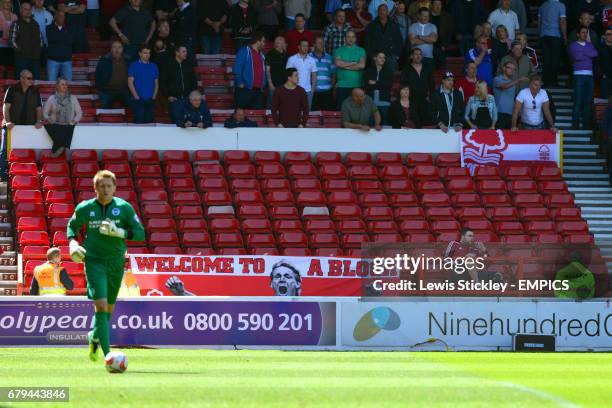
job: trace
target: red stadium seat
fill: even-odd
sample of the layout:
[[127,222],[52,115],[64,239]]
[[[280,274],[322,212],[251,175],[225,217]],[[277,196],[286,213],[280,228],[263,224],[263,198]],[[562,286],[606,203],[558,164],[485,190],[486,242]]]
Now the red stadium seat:
[[284,248],[281,252],[283,256],[309,256],[313,253],[307,248]]
[[62,177],[69,174],[69,170],[68,166],[66,162],[52,162],[48,163],[45,163],[42,165],[41,174],[42,177],[51,176],[58,176]]
[[[321,191],[322,189],[321,182],[317,179],[296,179],[291,183],[291,187],[294,192],[317,191]],[[263,186],[264,190],[273,190],[277,188],[266,188],[269,182],[275,181],[273,180],[263,180]],[[286,180],[282,179],[283,181],[283,185],[281,189],[279,185],[279,189],[283,190],[287,189],[284,184]]]
[[556,208],[551,211],[552,217],[556,222],[563,221],[577,221],[582,220],[581,209],[573,207],[575,208]]
[[512,206],[512,202],[509,195],[503,194],[494,194],[496,195],[490,194],[492,195],[483,195],[482,198],[483,205],[486,207],[507,207]]
[[406,242],[414,244],[431,243],[435,242],[435,238],[432,234],[424,233],[414,233],[406,237]]
[[99,166],[97,162],[72,162],[72,174],[73,178],[92,178],[100,170]]
[[151,252],[152,254],[169,255],[181,255],[183,252],[180,247],[176,246],[156,246],[154,247],[153,247]]
[[455,220],[440,220],[438,221],[433,221],[431,224],[431,230],[436,233],[439,233],[451,231],[452,232],[461,230],[460,224]]
[[44,217],[22,217],[18,219],[17,231],[19,233],[23,231],[42,231],[47,229],[47,225]]
[[50,205],[48,212],[48,216],[52,218],[68,218],[72,216],[74,212],[74,205],[71,203],[54,203]]
[[[22,248],[23,261],[27,261],[32,260],[37,260],[46,261],[46,253],[49,248],[48,246],[26,246]],[[26,267],[26,273],[30,272],[28,267]]]
[[349,178],[356,180],[378,180],[378,173],[376,167],[370,164],[357,164],[359,165],[354,165],[349,168]]
[[168,202],[168,196],[166,190],[146,190],[141,192],[140,196],[140,200],[145,204],[159,203],[163,204]]
[[206,191],[203,195],[203,202],[205,206],[227,206],[232,205],[232,199],[228,191]]
[[501,236],[500,242],[507,244],[513,245],[520,244],[528,244],[532,242],[530,237],[529,235],[521,234],[518,234],[514,235],[505,235]]
[[334,207],[339,205],[354,204],[357,202],[357,198],[355,194],[351,191],[338,191],[332,192],[328,195],[328,202],[331,207]]
[[310,233],[319,232],[326,232],[331,233],[336,232],[336,228],[333,222],[329,219],[312,219],[306,221],[304,230]]
[[339,257],[343,256],[343,251],[339,248],[317,248],[314,252],[314,256],[325,257]]
[[193,171],[190,163],[176,162],[170,162],[165,164],[164,165],[164,173],[167,178],[171,178],[178,177],[182,178],[187,177],[192,177]]
[[428,165],[417,165],[414,169],[412,174],[415,179],[420,180],[440,180],[440,175],[437,167]]
[[254,155],[254,159],[255,163],[259,164],[270,163],[280,163],[281,161],[280,153],[276,151],[256,151]]
[[223,156],[223,161],[226,166],[239,163],[244,164],[250,164],[251,162],[250,155],[248,151],[240,150],[226,150]]
[[274,237],[271,233],[257,233],[253,234],[247,234],[247,248],[272,248],[276,249],[276,243]]
[[261,255],[278,256],[279,252],[277,248],[250,248],[248,252],[249,254],[254,255]]
[[534,241],[539,243],[542,244],[559,244],[563,242],[563,240],[561,236],[557,234],[553,233],[539,233],[534,236]]
[[385,181],[383,186],[385,191],[390,194],[395,193],[410,193],[414,192],[414,187],[411,181],[407,179],[400,179],[394,180]]
[[359,164],[372,164],[372,156],[370,153],[362,152],[348,152],[345,157],[345,161],[346,165],[351,166]]
[[451,205],[449,196],[444,193],[433,193],[429,194],[424,194],[421,198],[421,202],[422,206],[427,207],[445,207]]
[[49,230],[51,234],[55,233],[57,231],[66,231],[67,226],[70,219],[71,218],[65,217],[67,218],[51,218],[49,221]]
[[477,166],[474,171],[474,179],[479,181],[484,180],[491,180],[500,179],[499,171],[497,167],[489,166]]
[[211,246],[211,242],[209,234],[206,232],[184,232],[181,237],[181,243],[183,247],[190,247],[207,248]]
[[424,220],[403,220],[400,225],[400,232],[403,234],[429,233],[430,229],[428,222]]
[[49,237],[46,231],[23,231],[19,236],[19,243],[21,247],[28,245],[39,246],[49,246]]
[[174,220],[175,219],[167,218],[158,219],[154,218],[152,219],[148,219],[145,224],[145,229],[148,233],[157,232],[176,232],[176,224]]
[[25,163],[18,162],[14,163],[10,163],[9,172],[9,176],[38,176],[38,168],[36,163]]
[[267,219],[268,215],[265,205],[246,205],[239,207],[238,212],[238,217],[241,219],[255,218],[262,219]]
[[244,248],[243,240],[242,236],[238,233],[234,232],[223,232],[214,235],[213,241],[216,248]]
[[301,221],[296,219],[282,219],[274,221],[273,228],[274,232],[278,233],[287,232],[304,232],[303,226]]
[[278,239],[278,243],[281,248],[304,248],[308,246],[308,241],[306,235],[302,232],[289,232],[285,233],[281,233]]
[[456,153],[439,153],[436,157],[435,164],[439,167],[461,167],[461,162],[460,155]]
[[42,203],[34,203],[24,202],[22,203],[17,203],[14,209],[15,215],[18,219],[22,217],[45,217],[45,209]]
[[520,209],[520,215],[523,220],[528,221],[546,221],[551,220],[551,216],[550,212],[547,208],[543,207],[529,207]]
[[564,181],[560,180],[561,181],[544,181],[538,183],[538,188],[541,194],[546,194],[564,193],[568,192],[568,186]]
[[[389,200],[390,206],[394,208],[401,207],[414,207],[419,205],[417,197],[415,194],[389,194]],[[433,204],[429,205],[433,207]]]
[[254,178],[256,173],[255,168],[252,164],[248,163],[237,163],[231,164],[227,167],[227,176],[230,178]]
[[177,220],[186,219],[198,219],[203,217],[204,213],[201,206],[197,205],[179,205],[174,208],[174,212]]
[[293,194],[288,191],[272,191],[266,195],[266,201],[269,206],[292,206],[296,203]]
[[160,160],[159,153],[154,150],[135,150],[132,154],[131,160],[135,165],[142,164],[159,164]]
[[214,191],[219,192],[223,192],[228,190],[228,185],[226,179],[223,177],[206,177],[199,180],[199,184],[198,186],[200,191],[205,192],[210,192]]
[[358,194],[367,193],[383,193],[384,190],[381,182],[377,180],[358,180],[353,183],[355,190]]
[[393,220],[393,212],[390,207],[382,206],[374,206],[372,207],[368,207],[363,210],[363,218],[368,221],[381,220]]
[[251,234],[271,233],[272,231],[271,225],[269,220],[261,218],[262,219],[255,218],[250,219],[244,219],[241,224],[241,229],[244,233]]
[[403,160],[401,155],[400,153],[384,152],[380,152],[382,153],[377,153],[376,158],[376,165],[380,167],[385,165],[392,164],[403,164]]
[[419,181],[416,185],[416,189],[419,194],[432,193],[445,193],[446,191],[444,186],[441,181],[437,180],[426,180],[424,181]]
[[96,151],[92,149],[72,149],[71,152],[71,156],[70,158],[72,162],[98,162],[98,155]]
[[337,248],[339,245],[339,240],[337,234],[333,233],[313,233],[310,238],[310,247],[315,249],[320,248]]
[[508,182],[508,189],[511,193],[516,194],[531,194],[538,193],[537,184],[532,180],[513,180]]
[[487,212],[484,208],[480,207],[464,207],[458,209],[456,214],[458,218],[462,221],[473,220],[484,220],[488,218]]
[[[39,181],[38,176],[15,176],[11,181],[11,188],[13,191],[20,190],[39,190]],[[68,190],[70,185],[69,179],[65,179],[68,180]],[[46,179],[49,177],[45,177],[45,181]]]
[[574,208],[575,204],[573,195],[569,193],[563,193],[559,194],[552,194],[545,196],[544,202],[547,207],[551,208]]
[[161,179],[161,174],[159,179],[150,178],[138,179],[136,185],[136,190],[140,192],[146,190],[155,190],[164,189],[165,185],[163,179]]
[[406,158],[406,162],[409,167],[413,167],[419,165],[433,165],[433,156],[429,153],[418,153],[412,152],[414,153],[408,153]]
[[371,241],[380,244],[395,244],[402,243],[403,241],[402,237],[400,234],[396,233],[385,233],[381,234],[374,234]]
[[544,166],[537,166],[535,172],[535,176],[534,178],[538,181],[544,181],[563,180],[563,177],[561,171],[558,167]]
[[212,177],[224,177],[225,175],[223,168],[220,164],[216,163],[199,163],[194,167],[194,172],[196,176],[201,178]]
[[175,192],[171,193],[170,199],[170,203],[174,206],[183,205],[194,205],[198,206],[202,203],[200,197],[197,192],[193,191],[189,192],[178,191],[180,192]]
[[579,221],[562,221],[557,223],[557,232],[563,235],[582,234],[588,234],[589,230],[587,222],[581,220]]
[[542,196],[539,194],[518,194],[514,196],[513,201],[515,206],[520,208],[525,207],[540,207],[544,206],[544,202]]
[[339,163],[325,163],[320,166],[319,169],[320,176],[322,180],[329,179],[347,179],[347,171],[343,164]]
[[13,203],[17,204],[18,203],[38,203],[42,202],[42,195],[40,190],[16,190],[13,195]]
[[396,233],[399,231],[398,226],[395,221],[391,220],[383,220],[379,221],[372,221],[368,222],[367,226],[368,232],[373,234],[386,233]]
[[503,180],[499,179],[488,179],[484,180],[478,181],[478,185],[477,189],[480,194],[506,194],[507,190],[506,184]]
[[191,231],[207,231],[208,227],[206,221],[200,218],[201,219],[182,219],[178,221],[178,230],[182,232]]
[[327,192],[344,191],[353,192],[353,187],[351,181],[347,179],[332,179],[323,181],[323,190]]
[[343,220],[337,222],[337,231],[344,233],[362,233],[366,230],[366,226],[365,222],[360,219],[354,219],[350,220]]
[[161,166],[158,164],[146,164],[137,164],[134,169],[134,177],[138,179],[139,178],[157,178],[161,179],[162,175]]
[[270,207],[270,216],[271,220],[286,219],[299,219],[299,214],[297,208],[293,206],[279,206],[275,207]]
[[441,167],[440,170],[441,177],[447,180],[457,178],[471,178],[470,174],[467,168],[457,167]]
[[290,165],[288,170],[288,174],[289,178],[293,179],[304,178],[317,178],[317,173],[315,167],[310,163],[298,163]]
[[426,218],[433,221],[438,220],[455,220],[456,215],[451,207],[432,207],[426,209]]
[[124,163],[129,161],[128,152],[125,150],[110,149],[102,151],[102,163]]
[[478,194],[474,193],[458,193],[460,194],[455,194],[452,198],[453,205],[456,207],[478,207],[482,206],[481,198]]
[[458,231],[454,232],[450,231],[446,231],[448,232],[443,232],[436,235],[435,240],[436,238],[436,242],[440,242],[447,243],[451,241],[458,241],[460,238],[460,232]]
[[131,172],[131,168],[127,162],[125,163],[105,163],[104,168],[105,169],[110,171],[114,173],[117,178],[123,177],[127,178],[132,176]]
[[556,233],[555,227],[555,223],[552,221],[530,221],[525,223],[525,229],[529,234],[533,235],[545,233]]
[[523,180],[528,180],[532,179],[531,169],[527,166],[509,166],[503,169],[503,177],[509,181],[522,179]]
[[519,221],[519,213],[515,207],[493,207],[488,210],[491,220],[495,222],[506,221]]
[[341,238],[342,244],[345,249],[349,248],[360,249],[366,243],[371,242],[367,234],[354,233],[356,234],[344,234]]
[[53,246],[65,246],[69,245],[69,242],[67,238],[66,231],[56,231],[53,235]]
[[286,165],[301,164],[308,163],[312,164],[312,155],[308,152],[300,152],[294,151],[292,152],[287,152],[284,157],[284,162]]
[[327,163],[341,163],[342,161],[342,157],[340,153],[336,152],[318,152],[315,156],[315,163],[320,166],[321,165]]
[[234,197],[234,201],[235,205],[240,206],[244,205],[259,204],[264,202],[262,194],[258,191],[238,191]]
[[[232,179],[230,185],[230,189],[234,192],[246,191],[251,192],[255,191],[259,192],[260,186],[258,180],[251,178],[247,178],[243,179],[240,178],[236,179]],[[274,180],[278,181],[283,179],[269,179]]]
[[405,180],[409,177],[409,173],[407,168],[403,165],[398,163],[391,164],[386,164],[379,169],[380,177],[383,181],[396,180]]
[[523,224],[517,221],[501,221],[499,222],[495,222],[495,229],[498,234],[503,235],[524,235],[524,231]]
[[466,179],[460,178],[458,179],[453,179],[449,180],[446,184],[447,189],[450,194],[463,193],[471,193],[476,191],[476,187],[474,183],[471,179]]
[[312,206],[317,207],[326,206],[326,199],[324,194],[320,191],[316,192],[317,191],[310,191],[308,192],[302,192],[297,194],[297,203],[298,207]]
[[189,154],[187,151],[179,150],[168,150],[163,153],[162,160],[164,164],[172,162],[188,162],[190,161]]
[[356,205],[338,205],[333,208],[332,214],[332,218],[335,220],[357,219],[361,219],[361,212],[360,208]]
[[59,157],[53,157],[53,152],[49,149],[45,149],[47,150],[42,150],[40,153],[40,157],[39,159],[41,164],[47,163],[50,162],[67,162],[66,151],[62,153]]
[[362,207],[375,207],[386,206],[389,204],[387,196],[385,194],[375,193],[369,194],[362,194],[359,198],[359,202]]
[[150,218],[172,218],[172,210],[169,204],[143,204],[143,218],[147,219]]
[[196,190],[196,187],[192,177],[186,177],[184,178],[173,178],[168,180],[168,192],[192,192]]
[[27,163],[32,163],[36,162],[36,152],[32,149],[11,149],[9,157],[9,162],[12,163],[16,162]]
[[284,165],[283,167],[280,163],[273,162],[269,163],[265,163],[258,166],[257,171],[257,177],[261,179],[276,178],[284,178],[286,175]]
[[214,162],[219,163],[220,161],[220,156],[218,151],[216,150],[198,150],[194,152],[194,163],[205,162]]

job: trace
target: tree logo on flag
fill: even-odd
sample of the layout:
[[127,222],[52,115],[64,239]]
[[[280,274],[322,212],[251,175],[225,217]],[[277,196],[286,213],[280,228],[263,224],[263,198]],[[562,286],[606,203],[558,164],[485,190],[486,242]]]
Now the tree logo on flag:
[[503,134],[502,130],[478,130],[473,129],[466,131],[462,134],[463,141],[461,152],[463,165],[468,168],[472,176],[476,167],[480,166],[491,165],[498,166],[504,157],[503,152],[508,146]]

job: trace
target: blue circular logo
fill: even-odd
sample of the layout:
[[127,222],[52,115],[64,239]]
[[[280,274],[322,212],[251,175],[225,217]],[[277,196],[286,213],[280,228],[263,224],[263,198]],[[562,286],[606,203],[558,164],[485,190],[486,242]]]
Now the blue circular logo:
[[114,208],[111,213],[113,214],[111,215],[117,216],[121,213],[120,212],[119,208]]

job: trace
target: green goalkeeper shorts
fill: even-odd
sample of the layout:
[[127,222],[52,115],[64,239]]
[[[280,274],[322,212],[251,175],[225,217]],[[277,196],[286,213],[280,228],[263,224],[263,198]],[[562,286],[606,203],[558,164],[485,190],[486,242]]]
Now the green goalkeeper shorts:
[[108,304],[114,304],[121,286],[124,273],[125,261],[125,257],[119,257],[107,259],[93,258],[86,257],[84,261],[85,267],[85,271],[87,282],[87,295],[89,299],[95,300],[105,298],[107,299]]

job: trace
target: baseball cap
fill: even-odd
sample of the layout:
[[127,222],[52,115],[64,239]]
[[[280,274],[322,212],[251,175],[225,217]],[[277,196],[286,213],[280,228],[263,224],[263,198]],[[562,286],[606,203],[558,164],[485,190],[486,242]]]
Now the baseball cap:
[[454,80],[454,74],[452,72],[448,71],[446,71],[443,76],[443,79],[453,78]]

